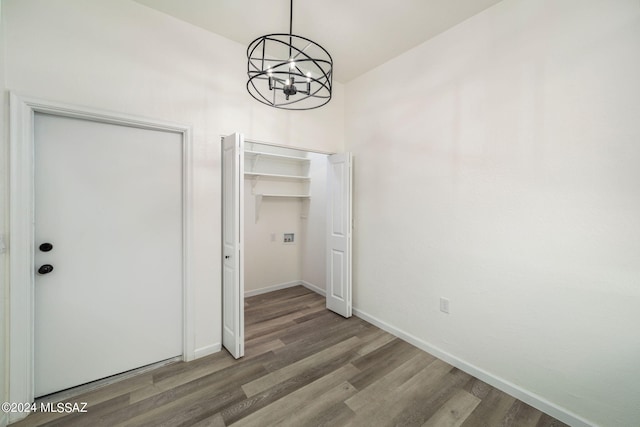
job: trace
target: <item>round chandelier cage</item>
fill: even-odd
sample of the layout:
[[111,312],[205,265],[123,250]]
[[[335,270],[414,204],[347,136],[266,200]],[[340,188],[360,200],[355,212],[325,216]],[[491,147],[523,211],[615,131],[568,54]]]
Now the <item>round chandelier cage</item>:
[[261,103],[277,108],[295,110],[307,110],[321,107],[330,101],[332,94],[332,74],[333,62],[331,56],[326,49],[309,39],[292,33],[293,6],[293,0],[290,1],[290,32],[269,34],[260,37],[251,42],[247,50],[248,63],[247,68],[248,79],[247,84],[247,89],[250,95]]

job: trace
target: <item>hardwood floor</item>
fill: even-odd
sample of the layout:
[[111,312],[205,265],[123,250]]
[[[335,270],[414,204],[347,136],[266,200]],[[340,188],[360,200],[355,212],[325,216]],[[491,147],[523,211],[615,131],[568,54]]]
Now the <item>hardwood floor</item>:
[[74,414],[34,413],[11,427],[30,426],[273,426],[420,426],[439,427],[514,426],[549,427],[566,425],[356,317],[346,319],[326,310],[324,298],[300,286],[245,299],[246,356],[236,361],[224,351],[188,363],[178,362],[72,398],[66,402],[88,402],[87,413]]

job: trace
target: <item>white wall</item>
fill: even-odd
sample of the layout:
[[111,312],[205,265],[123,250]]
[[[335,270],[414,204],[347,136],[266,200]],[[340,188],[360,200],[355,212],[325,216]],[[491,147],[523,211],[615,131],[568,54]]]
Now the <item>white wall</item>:
[[[301,223],[302,201],[298,199],[272,198],[265,198],[260,208],[260,219],[255,222],[255,197],[251,193],[251,184],[248,178],[245,182],[245,270],[245,293],[249,293],[266,288],[272,288],[299,283],[301,276]],[[294,233],[296,240],[292,243],[284,243],[284,233]],[[271,240],[271,234],[275,234],[275,241]]]
[[[505,387],[522,392],[528,400],[550,409],[577,426],[582,419],[599,426],[636,426],[640,417],[640,333],[640,77],[640,3],[636,0],[506,0],[346,85],[346,145],[355,155],[354,307],[364,314],[381,321],[469,370],[473,369]],[[450,315],[439,312],[439,296],[451,299]]]
[[[7,168],[7,148],[8,132],[6,124],[9,120],[6,116],[7,109],[8,97],[5,91],[5,50],[4,21],[3,4],[0,0],[0,123],[3,123],[0,127],[0,205],[0,236],[6,243],[7,229],[7,218],[8,214],[6,194],[6,187],[8,171]],[[8,381],[7,369],[6,336],[8,324],[6,315],[7,311],[8,297],[6,259],[6,253],[0,253],[0,401],[3,402],[7,401]],[[0,426],[6,425],[8,421],[8,415],[0,411]]]
[[[221,342],[220,235],[220,136],[237,131],[255,139],[330,151],[342,149],[344,129],[343,87],[336,83],[334,99],[323,109],[303,112],[288,112],[270,108],[254,101],[246,91],[246,47],[170,17],[129,0],[2,0],[6,42],[6,88],[23,95],[193,125],[195,168],[194,185],[195,215],[194,234],[195,238],[194,267],[196,347],[201,353]],[[0,195],[6,186],[2,182]]]

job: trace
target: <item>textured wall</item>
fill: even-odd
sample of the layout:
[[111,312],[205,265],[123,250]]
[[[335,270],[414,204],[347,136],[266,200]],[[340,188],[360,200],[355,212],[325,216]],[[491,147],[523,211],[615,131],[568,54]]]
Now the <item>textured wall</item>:
[[[640,364],[640,309],[640,95],[640,2],[628,0],[506,0],[346,85],[346,145],[355,155],[354,307],[450,356],[460,364],[479,370],[572,418],[605,426],[635,426],[640,418]],[[451,300],[450,315],[439,312],[439,297]]]

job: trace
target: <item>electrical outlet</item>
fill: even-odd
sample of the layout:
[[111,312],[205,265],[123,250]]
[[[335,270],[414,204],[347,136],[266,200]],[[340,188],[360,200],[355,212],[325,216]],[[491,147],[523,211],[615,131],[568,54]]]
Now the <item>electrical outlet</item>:
[[442,297],[440,297],[440,311],[444,313],[449,314],[450,306],[450,300],[446,298]]

